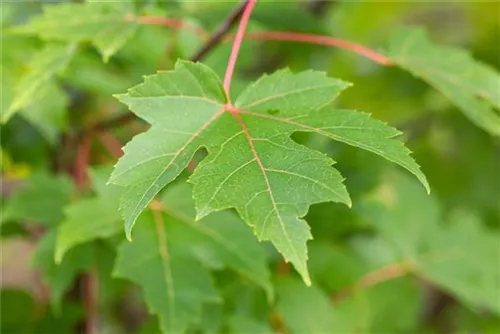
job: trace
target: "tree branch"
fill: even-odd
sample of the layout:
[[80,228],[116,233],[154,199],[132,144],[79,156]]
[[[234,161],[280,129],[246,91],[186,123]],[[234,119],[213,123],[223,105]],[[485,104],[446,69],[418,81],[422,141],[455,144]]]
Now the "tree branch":
[[219,27],[212,35],[208,40],[190,59],[195,62],[200,60],[203,58],[221,42],[223,38],[227,33],[236,23],[243,13],[245,8],[250,0],[246,0],[236,7],[233,10],[229,15],[222,23]]
[[256,32],[248,33],[245,37],[245,39],[252,40],[267,40],[286,41],[322,45],[341,48],[354,52],[383,66],[391,66],[392,62],[385,56],[369,48],[359,44],[334,37],[313,34],[292,32],[272,31],[265,31],[263,32]]
[[342,290],[332,296],[332,301],[337,302],[346,298],[351,295],[355,291],[359,289],[366,289],[370,287],[381,283],[387,281],[403,276],[412,272],[413,267],[410,262],[401,262],[388,265],[368,273],[353,285]]

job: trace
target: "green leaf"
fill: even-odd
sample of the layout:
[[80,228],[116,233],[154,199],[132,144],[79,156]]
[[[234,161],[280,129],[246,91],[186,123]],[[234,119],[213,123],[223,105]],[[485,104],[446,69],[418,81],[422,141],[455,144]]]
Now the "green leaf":
[[5,110],[3,109],[1,115],[1,122],[5,124],[12,116],[12,115],[21,109],[27,108],[43,96],[45,85],[49,84],[53,77],[67,65],[76,50],[75,44],[66,45],[56,44],[49,44],[40,51],[34,54],[29,64],[27,64],[27,72],[19,80],[15,85],[13,91],[13,95],[8,106]]
[[291,333],[347,333],[341,318],[334,308],[331,302],[325,294],[315,286],[310,287],[306,287],[298,281],[290,278],[285,279],[280,279],[277,283],[277,294],[278,296],[277,309],[284,323]]
[[194,219],[194,205],[190,198],[191,190],[187,183],[169,188],[161,198],[162,202],[161,207],[164,213],[147,211],[139,218],[140,222],[134,232],[133,242],[125,242],[120,248],[115,270],[118,276],[130,279],[143,287],[150,310],[159,316],[163,331],[169,333],[181,332],[201,317],[203,304],[210,301],[219,302],[219,296],[215,289],[209,268],[219,269],[223,267],[228,267],[265,289],[270,297],[272,293],[266,261],[266,254],[253,237],[251,233],[235,215],[228,212],[221,212],[197,222]]
[[57,233],[56,230],[51,230],[44,235],[39,244],[33,260],[33,266],[42,271],[44,281],[51,287],[51,303],[56,313],[61,312],[61,304],[64,293],[69,289],[76,276],[90,267],[92,258],[92,250],[89,245],[81,246],[70,251],[60,264],[56,264],[54,260],[55,246]]
[[262,322],[252,318],[247,315],[243,314],[236,314],[231,316],[229,319],[229,323],[230,333],[236,334],[245,333],[273,334],[274,333],[272,329],[268,323]]
[[36,303],[33,297],[26,292],[21,290],[12,290],[3,288],[0,292],[2,303],[2,308],[0,308],[0,314],[2,319],[0,328],[2,333],[7,333],[18,334],[33,332],[35,325],[34,326],[36,311]]
[[[385,183],[365,202],[364,213],[377,227],[380,237],[372,242],[363,239],[360,244],[366,254],[387,254],[380,264],[388,264],[392,261],[408,264],[410,272],[414,273],[437,285],[472,307],[485,306],[500,314],[499,304],[490,297],[500,292],[500,274],[497,269],[500,258],[498,251],[499,236],[483,227],[481,221],[470,214],[459,212],[452,216],[449,223],[445,225],[436,199],[423,193],[414,182],[401,175],[391,175],[391,183]],[[376,244],[377,252],[372,248]]]
[[169,233],[161,213],[145,212],[139,219],[140,223],[134,232],[134,242],[124,242],[119,249],[115,270],[117,276],[129,279],[140,285],[143,289],[150,312],[159,315],[162,331],[166,333],[183,333],[190,323],[200,318],[203,304],[205,302],[218,300],[218,296],[212,279],[208,270],[201,265],[197,259],[183,249],[182,245],[176,245],[174,236]]
[[55,253],[55,259],[56,263],[60,263],[67,251],[79,244],[85,243],[98,238],[107,238],[119,232],[122,228],[120,215],[118,211],[120,191],[119,187],[111,185],[105,185],[105,178],[109,177],[110,169],[108,168],[97,170],[91,170],[90,173],[93,186],[97,193],[95,197],[80,200],[65,208],[65,218],[61,225],[59,225]]
[[64,3],[53,5],[43,5],[44,13],[31,19],[26,25],[13,28],[13,32],[25,34],[35,34],[46,40],[66,42],[68,43],[89,42],[95,45],[102,55],[105,62],[125,44],[135,31],[136,23],[127,21],[127,18],[131,17],[133,22],[133,4],[130,2],[115,2],[110,2]]
[[492,108],[500,109],[500,74],[491,67],[474,60],[468,52],[458,48],[436,45],[429,38],[425,30],[416,28],[396,31],[389,45],[388,55],[395,63],[430,84],[444,95],[463,112],[465,116],[478,126],[494,135],[500,136],[500,114]]
[[51,175],[45,172],[38,172],[31,176],[2,208],[2,221],[10,221],[23,220],[32,223],[37,223],[48,226],[56,226],[63,218],[63,207],[69,203],[73,191],[73,187],[71,181],[62,175],[56,176]]
[[121,206],[124,213],[127,234],[130,238],[130,231],[138,215],[161,189],[177,177],[198,149],[205,146],[210,154],[200,164],[190,179],[193,184],[198,220],[212,212],[234,207],[243,219],[253,228],[259,240],[270,240],[286,259],[294,264],[306,283],[310,284],[306,263],[307,257],[306,241],[311,238],[308,225],[302,219],[311,204],[329,201],[351,204],[349,196],[342,182],[343,178],[337,170],[331,167],[334,161],[321,153],[298,144],[291,140],[290,135],[297,131],[317,132],[333,139],[371,151],[399,164],[414,174],[428,187],[425,177],[402,143],[392,139],[399,132],[356,111],[338,110],[328,106],[348,84],[335,79],[327,78],[323,73],[311,71],[296,74],[283,70],[262,78],[249,86],[236,101],[232,110],[228,110],[228,106],[220,79],[203,64],[179,61],[173,71],[162,72],[146,78],[144,83],[129,90],[128,94],[117,96],[137,115],[152,124],[151,129],[133,139],[124,149],[125,155],[118,163],[109,181],[127,187]]
[[65,92],[56,84],[53,82],[49,82],[40,88],[39,99],[34,99],[27,108],[20,110],[20,115],[29,121],[52,145],[56,144],[58,135],[60,131],[66,129],[67,123],[67,108],[69,104],[69,99]]

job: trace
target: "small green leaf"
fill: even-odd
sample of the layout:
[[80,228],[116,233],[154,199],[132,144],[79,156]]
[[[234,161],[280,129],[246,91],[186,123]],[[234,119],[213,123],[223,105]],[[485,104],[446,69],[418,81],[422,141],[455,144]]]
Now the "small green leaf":
[[69,43],[86,42],[91,42],[95,45],[102,55],[105,62],[124,45],[134,32],[136,25],[133,21],[133,3],[129,2],[113,2],[64,3],[44,6],[44,13],[31,19],[26,25],[15,27],[11,30],[16,33],[29,34],[35,34],[46,40],[65,42]]
[[60,223],[63,218],[63,207],[67,205],[70,201],[73,190],[72,184],[70,180],[62,175],[54,176],[45,172],[39,172],[34,174],[22,184],[20,189],[6,203],[2,209],[2,215],[5,215],[9,221],[23,220],[32,223],[37,223],[48,226],[54,226]]
[[107,238],[117,233],[122,230],[120,213],[118,212],[119,200],[121,193],[121,188],[113,185],[105,185],[105,178],[109,177],[110,172],[109,167],[97,170],[91,170],[90,173],[93,183],[93,187],[98,195],[94,197],[80,200],[65,208],[65,220],[59,225],[56,244],[55,257],[56,263],[60,263],[67,251],[79,244],[85,243],[98,238]]
[[436,45],[429,38],[425,30],[416,28],[396,31],[389,45],[388,55],[395,63],[430,84],[448,98],[454,104],[473,122],[478,126],[494,135],[500,136],[500,116],[498,112],[500,108],[500,74],[492,68],[475,60],[467,51],[447,46]]
[[1,114],[1,122],[5,123],[11,118],[13,114],[22,109],[29,107],[39,99],[44,90],[45,86],[50,82],[52,78],[68,64],[76,49],[74,44],[67,45],[57,44],[49,44],[40,51],[34,54],[29,64],[27,64],[28,69],[26,74],[21,77],[17,82],[13,91],[13,96],[10,100],[10,104]]
[[47,141],[53,145],[56,144],[59,133],[67,128],[67,108],[69,104],[69,99],[63,89],[53,82],[49,82],[41,88],[39,93],[40,97],[33,100],[28,107],[19,111],[19,114],[26,119],[45,137]]
[[56,264],[54,260],[55,246],[57,234],[55,230],[51,230],[44,235],[39,244],[32,263],[34,267],[42,271],[44,280],[51,288],[51,303],[56,313],[59,313],[63,296],[66,291],[70,288],[71,284],[78,274],[90,268],[93,254],[91,245],[84,245],[74,249],[69,252],[60,264]]

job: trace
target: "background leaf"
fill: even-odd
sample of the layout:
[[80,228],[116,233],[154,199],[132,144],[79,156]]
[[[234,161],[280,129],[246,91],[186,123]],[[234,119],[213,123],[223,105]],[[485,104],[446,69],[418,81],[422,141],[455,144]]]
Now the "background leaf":
[[389,57],[398,65],[427,82],[443,94],[465,114],[470,120],[483,129],[495,135],[500,135],[500,116],[499,112],[500,106],[500,74],[489,66],[474,60],[465,50],[433,44],[423,29],[409,29],[396,32],[391,40],[388,53]]

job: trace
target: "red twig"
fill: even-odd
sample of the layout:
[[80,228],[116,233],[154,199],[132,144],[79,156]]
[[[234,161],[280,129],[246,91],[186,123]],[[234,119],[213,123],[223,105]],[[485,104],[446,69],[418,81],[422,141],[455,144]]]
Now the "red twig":
[[123,154],[122,147],[122,145],[118,139],[108,132],[103,132],[98,135],[99,140],[113,157],[118,160]]
[[387,57],[371,49],[359,44],[334,37],[313,34],[292,32],[268,31],[263,32],[252,32],[245,35],[245,39],[252,40],[267,40],[286,41],[313,44],[336,47],[348,50],[354,52],[379,64],[385,66],[389,66],[393,64]]
[[402,262],[388,265],[374,271],[370,272],[364,276],[358,281],[354,285],[342,290],[339,292],[334,294],[332,298],[335,302],[343,299],[351,295],[354,290],[359,289],[366,289],[370,287],[405,275],[411,273],[413,268],[410,262]]
[[91,136],[85,136],[79,144],[76,151],[76,156],[74,161],[73,170],[73,176],[74,182],[78,189],[80,190],[84,189],[87,182],[87,168],[90,156],[90,150]]
[[[340,48],[348,50],[358,54],[379,64],[385,66],[393,65],[389,58],[380,53],[365,46],[335,37],[305,33],[278,31],[265,31],[261,32],[252,32],[245,34],[244,39],[253,40],[267,40],[284,41],[322,45]],[[138,23],[143,24],[161,25],[170,27],[176,29],[184,29],[192,32],[198,35],[204,39],[207,39],[207,32],[200,28],[188,24],[182,20],[159,17],[151,16],[142,16],[135,19]],[[224,42],[229,42],[233,40],[233,36],[229,36],[224,39]],[[218,33],[212,37],[220,38]],[[135,18],[129,18],[126,20],[130,21]]]
[[245,31],[247,25],[251,14],[254,7],[256,3],[256,0],[249,0],[246,4],[240,22],[233,44],[224,79],[224,88],[226,95],[229,101],[230,93],[230,88],[234,70]]
[[83,287],[85,315],[85,334],[89,334],[98,333],[98,323],[99,319],[98,314],[98,283],[96,275],[92,271],[83,276]]

